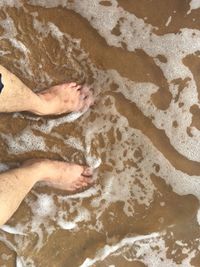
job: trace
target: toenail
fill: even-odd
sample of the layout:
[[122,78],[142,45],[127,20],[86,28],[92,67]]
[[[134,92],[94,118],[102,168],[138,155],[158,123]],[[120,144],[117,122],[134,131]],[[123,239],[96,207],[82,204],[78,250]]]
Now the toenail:
[[92,168],[91,167],[87,167],[84,171],[84,174],[88,175],[92,175]]

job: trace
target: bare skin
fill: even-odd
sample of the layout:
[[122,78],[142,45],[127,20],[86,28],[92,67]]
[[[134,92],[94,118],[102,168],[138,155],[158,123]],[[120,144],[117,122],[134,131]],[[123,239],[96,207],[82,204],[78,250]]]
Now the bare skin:
[[49,185],[58,189],[66,190],[72,192],[81,189],[82,187],[86,187],[91,184],[93,184],[93,181],[91,180],[92,174],[93,172],[91,168],[87,166],[79,165],[73,163],[69,163],[58,161],[54,161],[46,159],[43,160],[28,160],[21,166],[24,168],[30,169],[30,171],[34,170],[36,168],[41,172],[39,173],[38,174],[38,179],[40,179],[36,181],[42,181]]
[[0,225],[3,225],[12,215],[17,209],[27,194],[36,183],[41,181],[46,182],[50,186],[60,189],[72,192],[82,189],[89,186],[93,184],[92,177],[92,170],[88,167],[79,165],[56,161],[48,160],[29,160],[23,164],[20,168],[14,169],[0,174]]
[[84,112],[90,107],[93,102],[92,94],[89,88],[78,85],[75,83],[66,83],[64,84],[52,87],[38,94],[37,94],[40,98],[45,104],[45,108],[41,113],[41,111],[37,113],[37,110],[35,113],[39,115],[59,115],[68,112],[77,111]]
[[[27,161],[20,167],[0,174],[0,225],[4,224],[13,214],[17,209],[24,198],[31,189],[36,183],[41,181],[45,182],[49,185],[59,189],[66,190],[71,192],[82,189],[92,184],[92,170],[86,166],[82,166],[74,164],[49,160],[31,160]],[[0,112],[11,112],[28,111],[38,115],[58,115],[74,111],[85,112],[93,103],[93,98],[91,90],[88,87],[79,85],[75,83],[67,83],[55,86],[41,92],[35,93],[31,90],[17,77],[2,66],[0,66],[0,73],[2,76],[3,89],[0,94]]]
[[2,75],[2,82],[4,87],[0,95],[0,112],[11,112],[28,111],[38,115],[58,115],[74,111],[78,111],[85,112],[94,102],[91,90],[88,87],[79,85],[74,82],[70,83],[66,83],[52,87],[39,93],[35,93],[30,89],[17,77],[2,66],[0,66],[0,72]]

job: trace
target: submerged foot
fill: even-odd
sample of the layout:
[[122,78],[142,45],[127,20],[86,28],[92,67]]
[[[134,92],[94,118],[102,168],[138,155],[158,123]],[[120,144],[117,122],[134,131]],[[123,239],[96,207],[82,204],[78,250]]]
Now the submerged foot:
[[25,162],[24,166],[28,166],[33,169],[33,168],[37,168],[40,177],[40,181],[44,181],[45,182],[49,185],[56,188],[69,191],[75,191],[83,188],[93,184],[92,177],[93,172],[91,168],[87,166],[83,166],[71,163],[61,162],[62,161],[44,160],[30,160],[26,162]]
[[93,103],[94,102],[92,93],[89,87],[79,85],[74,82],[70,83],[66,83],[52,87],[37,94],[43,100],[44,106],[44,110],[42,115],[59,115],[64,113],[68,113],[74,111],[78,111],[85,112]]

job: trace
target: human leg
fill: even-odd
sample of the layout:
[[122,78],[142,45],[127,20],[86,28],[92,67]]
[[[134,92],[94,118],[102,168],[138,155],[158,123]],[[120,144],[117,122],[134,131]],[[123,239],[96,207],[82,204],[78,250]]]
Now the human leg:
[[0,66],[1,81],[2,83],[0,95],[0,112],[9,112],[28,111],[40,115],[56,115],[74,111],[84,111],[88,109],[93,102],[92,94],[89,88],[72,83],[65,83],[60,85],[54,86],[44,91],[37,93],[35,93],[31,90],[17,77],[2,66]]
[[63,190],[72,191],[72,192],[92,184],[93,183],[91,179],[92,175],[92,170],[86,166],[82,166],[63,162],[47,160],[29,160],[19,168],[14,169],[0,174],[0,225],[3,225],[13,214],[17,209],[24,198],[31,189],[37,182],[42,181],[46,182],[49,185]]

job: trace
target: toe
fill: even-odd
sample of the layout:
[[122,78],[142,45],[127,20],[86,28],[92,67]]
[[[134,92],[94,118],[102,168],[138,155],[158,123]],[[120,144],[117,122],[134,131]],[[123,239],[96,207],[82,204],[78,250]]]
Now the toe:
[[87,187],[89,184],[86,182],[82,182],[82,187]]
[[86,86],[82,86],[81,91],[82,94],[88,94],[90,92],[90,88]]
[[77,182],[73,184],[73,187],[77,189],[78,189],[88,186],[88,183],[85,181],[77,181]]
[[82,187],[83,181],[80,180],[76,182],[73,184],[76,186]]
[[88,99],[89,93],[83,93],[81,90],[80,92],[80,98],[82,101],[86,99],[87,97]]
[[75,85],[77,86],[73,87],[74,89],[79,90],[81,89],[81,85]]
[[84,176],[82,175],[79,181],[80,182],[82,183],[93,184],[93,181],[91,176]]
[[72,192],[74,192],[77,188],[74,186],[70,186],[72,187],[68,187],[67,190],[67,191]]
[[74,188],[79,189],[83,187],[83,185],[81,184],[76,184],[75,183]]
[[91,96],[88,97],[84,100],[83,105],[80,111],[83,112],[87,111],[89,108],[94,102],[93,97],[89,97]]
[[68,84],[67,85],[72,88],[73,87],[77,86],[77,83],[76,82],[72,82]]
[[87,166],[85,166],[83,172],[82,171],[82,176],[84,176],[88,177],[92,176],[93,172],[92,168]]
[[87,111],[87,110],[90,106],[94,104],[94,99],[91,91],[85,92],[87,93],[80,91],[80,94],[79,109],[82,113],[83,112]]
[[88,184],[86,185],[90,185],[94,184],[94,182],[91,178],[87,177],[84,177],[84,183]]

